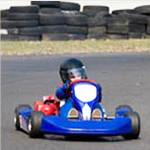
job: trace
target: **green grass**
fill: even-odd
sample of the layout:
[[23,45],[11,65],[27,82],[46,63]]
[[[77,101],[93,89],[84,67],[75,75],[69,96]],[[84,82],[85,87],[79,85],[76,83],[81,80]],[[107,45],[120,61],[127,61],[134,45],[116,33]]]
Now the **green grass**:
[[108,40],[104,41],[100,40],[95,40],[75,41],[51,41],[31,42],[33,41],[27,42],[19,42],[13,41],[15,42],[2,41],[1,44],[1,55],[29,55],[48,54],[53,54],[72,53],[80,53],[99,52],[137,52],[150,51],[150,40],[148,39],[141,39],[137,40],[132,39],[128,40]]

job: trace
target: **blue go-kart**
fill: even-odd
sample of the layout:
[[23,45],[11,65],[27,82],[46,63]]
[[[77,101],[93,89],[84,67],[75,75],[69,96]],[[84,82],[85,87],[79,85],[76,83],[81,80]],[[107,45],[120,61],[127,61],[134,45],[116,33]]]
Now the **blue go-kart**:
[[[98,91],[97,84],[92,81],[88,80],[78,80],[70,83],[71,96],[77,109],[78,113],[78,117],[68,118],[64,118],[59,115],[59,113],[56,114],[54,113],[49,114],[46,112],[51,111],[52,113],[52,107],[53,111],[59,109],[54,109],[55,107],[39,104],[40,108],[45,108],[43,109],[33,109],[28,105],[20,105],[16,107],[15,112],[14,123],[17,130],[23,130],[28,133],[30,137],[35,138],[43,136],[45,134],[49,134],[69,136],[75,136],[82,135],[89,136],[87,135],[94,136],[116,136],[120,135],[127,139],[138,139],[140,132],[140,118],[137,112],[133,111],[131,107],[127,105],[121,105],[117,107],[114,116],[107,116],[105,110],[100,106],[101,114],[97,118],[93,118],[92,115],[94,107],[98,100]],[[53,105],[54,106],[55,101],[52,101]]]

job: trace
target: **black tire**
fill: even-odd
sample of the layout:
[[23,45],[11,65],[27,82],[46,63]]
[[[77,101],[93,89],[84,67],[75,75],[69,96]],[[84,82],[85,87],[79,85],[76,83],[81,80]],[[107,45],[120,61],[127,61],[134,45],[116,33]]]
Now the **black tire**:
[[100,11],[100,12],[96,14],[94,18],[96,19],[100,19],[110,14],[106,11]]
[[59,8],[40,8],[39,13],[43,14],[47,14],[51,15],[52,14],[57,14],[55,13],[60,14],[61,14],[61,9]]
[[87,20],[88,22],[87,18],[88,19],[86,15],[80,15],[76,14],[78,15],[65,15],[66,19],[66,24],[70,26],[87,26],[88,25]]
[[72,34],[80,34],[87,35],[88,33],[88,27],[86,26],[67,26],[67,33]]
[[3,34],[1,36],[1,41],[19,41],[19,37],[17,35],[13,35]]
[[61,15],[59,14],[48,15],[44,14],[40,14],[40,24],[43,25],[65,25],[65,17],[62,13]]
[[[3,21],[6,21],[10,19],[7,17],[2,17],[4,18],[0,18],[2,19],[1,22]],[[3,23],[1,23],[1,24],[2,24]]]
[[98,13],[102,11],[102,12],[106,12],[109,13],[109,7],[105,6],[84,6],[83,8],[83,12],[87,14],[91,17],[93,17]]
[[58,1],[31,1],[31,4],[34,5],[38,5],[40,7],[47,7],[56,8],[60,8],[60,2]]
[[39,11],[39,7],[36,5],[32,6],[14,6],[10,7],[10,8],[9,12],[12,13],[38,13]]
[[106,33],[98,33],[100,34],[94,33],[96,34],[88,34],[87,37],[89,39],[104,40],[106,39]]
[[129,24],[129,20],[128,19],[124,17],[120,17],[119,15],[105,15],[104,18],[108,26],[109,24],[110,26],[112,25],[116,26],[115,25],[121,26],[119,25],[128,25]]
[[143,15],[137,14],[126,14],[128,13],[124,14],[126,13],[122,14],[116,15],[121,18],[126,18],[128,20],[129,24],[147,24],[147,17]]
[[42,34],[42,29],[39,25],[38,27],[33,27],[23,28],[19,28],[19,35],[33,36],[41,36]]
[[27,21],[29,20],[23,21],[18,21],[6,20],[2,20],[1,23],[1,28],[5,29],[12,28],[17,28],[30,27],[34,27],[39,25],[39,22],[36,20],[31,20]]
[[150,26],[150,17],[148,17],[147,20],[147,25]]
[[140,118],[138,113],[136,112],[130,112],[128,113],[127,113],[123,116],[126,117],[127,117],[131,119],[132,132],[130,134],[126,134],[122,136],[126,139],[138,139],[140,132]]
[[106,26],[107,25],[107,21],[103,18],[99,18],[93,17],[95,18],[88,18],[88,27],[93,27],[102,26]]
[[7,29],[8,35],[19,35],[19,29],[17,28],[10,28],[12,29]]
[[146,5],[144,6],[136,7],[135,10],[141,14],[150,14],[150,5]]
[[88,34],[101,34],[106,33],[106,26],[99,26],[97,27],[89,27],[88,30]]
[[112,14],[119,14],[123,13],[134,14],[139,14],[138,11],[137,11],[133,9],[121,9],[123,10],[118,10],[112,11]]
[[2,19],[8,17],[9,13],[9,9],[5,9],[7,10],[2,10],[0,11],[1,17]]
[[127,34],[106,34],[106,38],[109,39],[116,40],[114,39],[119,40],[120,39],[121,40],[125,39],[123,40],[129,39],[129,35]]
[[63,34],[59,33],[57,34],[42,34],[42,40],[47,41],[65,41],[69,40],[68,34],[65,34],[61,33]]
[[65,33],[66,35],[66,33],[73,34],[87,34],[88,30],[87,32],[87,27],[81,26],[73,26],[59,25],[55,25],[51,26],[42,26],[42,32],[45,33],[53,33],[51,34],[57,33],[57,34],[61,33]]
[[33,109],[28,105],[18,105],[15,109],[14,113],[15,111],[14,123],[16,130],[21,130],[20,125],[19,115],[19,111],[22,110]]
[[129,29],[128,26],[124,25],[108,25],[107,28],[107,33],[114,34],[128,34],[129,33]]
[[147,25],[146,33],[149,34],[150,34],[150,24],[148,27]]
[[146,25],[140,24],[131,24],[127,27],[129,27],[129,32],[141,32],[145,33],[146,31]]
[[80,9],[80,5],[76,3],[64,2],[60,2],[60,7],[62,10],[75,11],[79,11]]
[[28,127],[29,137],[34,138],[42,137],[43,135],[42,131],[41,130],[41,122],[44,115],[44,113],[42,112],[33,111],[30,116],[28,124]]
[[9,13],[8,17],[10,21],[11,20],[38,20],[39,19],[39,15],[36,13]]
[[33,36],[41,36],[42,34],[42,29],[39,25],[38,27],[33,27],[21,28],[17,28],[7,29],[8,34],[11,35],[18,35]]
[[85,40],[86,39],[86,35],[82,34],[68,34],[68,40]]
[[93,17],[89,17],[88,20],[88,26],[90,27],[103,26],[107,24],[106,19],[105,21],[105,16],[109,15],[108,14],[108,12],[102,12],[104,11],[98,13]]
[[41,37],[39,36],[28,36],[24,35],[20,35],[18,37],[20,42],[21,41],[40,41],[41,39]]
[[1,40],[4,41],[40,41],[41,39],[41,37],[39,36],[30,36],[16,35],[1,35]]
[[51,34],[58,33],[56,34],[63,33],[68,33],[68,27],[65,25],[50,25],[52,26],[48,25],[50,26],[42,26],[42,32],[45,33],[53,33]]
[[145,33],[141,32],[130,32],[129,34],[129,38],[140,39],[145,37]]

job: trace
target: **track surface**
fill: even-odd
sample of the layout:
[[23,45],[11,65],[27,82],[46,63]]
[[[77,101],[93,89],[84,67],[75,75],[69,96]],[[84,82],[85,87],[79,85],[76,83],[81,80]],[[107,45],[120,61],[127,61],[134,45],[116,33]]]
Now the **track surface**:
[[[149,74],[150,74],[150,53],[145,53],[103,54],[95,54],[58,55],[46,56],[10,57],[2,57],[2,112],[2,150],[66,150],[75,150],[79,149],[86,150],[96,149],[109,150],[149,150],[150,148],[149,140],[150,136],[150,102],[149,98],[150,82]],[[139,112],[141,119],[141,130],[140,139],[137,140],[125,141],[120,137],[111,137],[107,138],[105,137],[94,139],[95,138],[87,139],[72,139],[68,140],[61,136],[55,136],[49,135],[42,139],[30,139],[26,133],[15,131],[13,123],[13,116],[14,108],[19,104],[30,104],[32,107],[34,100],[40,100],[43,95],[54,93],[55,89],[60,82],[58,71],[60,62],[66,58],[74,56],[80,58],[86,64],[88,76],[101,84],[103,88],[103,101],[102,103],[108,114],[113,115],[116,107],[120,104],[127,104],[132,106],[134,110]]]

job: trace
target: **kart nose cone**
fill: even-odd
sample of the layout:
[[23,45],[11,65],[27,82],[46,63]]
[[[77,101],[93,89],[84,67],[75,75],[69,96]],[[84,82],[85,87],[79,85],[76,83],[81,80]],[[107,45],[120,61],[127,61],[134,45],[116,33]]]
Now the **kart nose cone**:
[[83,116],[83,120],[90,120],[91,118],[91,109],[87,103],[83,106],[82,110]]

